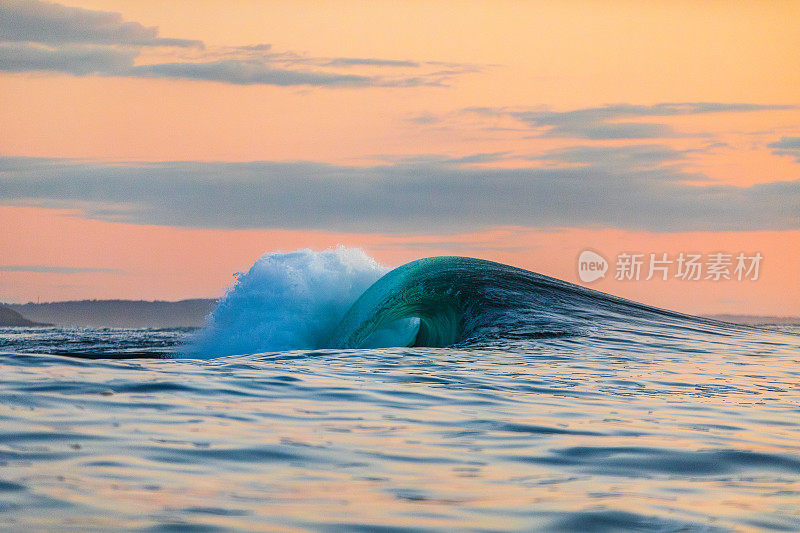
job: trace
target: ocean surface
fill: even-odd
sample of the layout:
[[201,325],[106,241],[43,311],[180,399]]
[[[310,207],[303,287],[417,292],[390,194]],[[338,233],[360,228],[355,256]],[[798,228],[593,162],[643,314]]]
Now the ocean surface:
[[752,328],[721,323],[644,306],[505,265],[464,258],[429,258],[389,272],[360,252],[342,250],[267,255],[241,275],[201,330],[152,329],[0,328],[0,529],[14,531],[93,530],[162,531],[531,531],[800,531],[800,327]]

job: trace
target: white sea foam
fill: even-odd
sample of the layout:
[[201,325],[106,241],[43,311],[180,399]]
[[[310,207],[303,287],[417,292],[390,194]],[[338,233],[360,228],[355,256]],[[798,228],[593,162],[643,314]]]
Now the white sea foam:
[[340,247],[319,252],[306,249],[288,253],[268,253],[258,259],[248,272],[236,274],[237,280],[206,320],[206,326],[194,334],[184,347],[184,355],[207,358],[227,355],[256,353],[287,350],[323,348],[340,319],[351,305],[365,290],[389,270],[359,249]]

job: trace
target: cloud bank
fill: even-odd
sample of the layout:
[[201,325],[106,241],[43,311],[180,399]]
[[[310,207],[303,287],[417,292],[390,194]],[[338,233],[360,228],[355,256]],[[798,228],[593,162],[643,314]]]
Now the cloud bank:
[[206,228],[286,228],[391,233],[414,232],[437,233],[513,225],[531,227],[608,227],[659,232],[689,231],[800,230],[800,180],[759,184],[748,187],[714,184],[703,175],[684,172],[678,163],[686,153],[653,145],[618,148],[572,147],[529,158],[546,166],[534,168],[477,168],[461,165],[456,159],[359,167],[338,166],[313,162],[253,162],[239,163],[175,162],[108,164],[67,160],[0,158],[0,204],[66,207],[81,210],[86,218],[120,222]]
[[71,43],[150,46],[202,47],[203,43],[197,40],[171,39],[158,37],[158,27],[146,27],[136,22],[123,20],[122,15],[118,13],[91,10],[35,0],[4,0],[0,5],[0,41],[35,42],[56,45]]

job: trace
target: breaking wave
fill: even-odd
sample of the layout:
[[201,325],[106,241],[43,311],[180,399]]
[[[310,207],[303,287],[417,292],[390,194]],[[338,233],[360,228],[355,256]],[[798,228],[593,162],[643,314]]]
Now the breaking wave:
[[718,323],[647,306],[508,265],[466,257],[442,256],[413,261],[390,271],[360,250],[341,247],[320,252],[302,250],[291,253],[270,253],[260,258],[248,272],[238,274],[236,283],[207,319],[207,325],[196,333],[184,347],[183,354],[202,357],[327,348],[368,348],[398,346],[506,346],[549,337],[584,336],[594,332],[628,338],[633,334],[652,336],[660,326],[671,330],[677,326],[709,331],[723,326]]

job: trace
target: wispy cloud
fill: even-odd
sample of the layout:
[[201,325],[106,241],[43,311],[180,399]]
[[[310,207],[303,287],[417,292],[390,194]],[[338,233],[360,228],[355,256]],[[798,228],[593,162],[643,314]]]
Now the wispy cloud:
[[284,86],[303,85],[326,86],[346,86],[355,87],[375,85],[379,84],[379,80],[369,76],[295,70],[277,69],[265,62],[250,60],[227,60],[208,62],[179,62],[137,66],[129,69],[121,74],[126,76],[183,79],[213,81],[242,85],[258,84]]
[[586,166],[596,169],[605,169],[612,172],[618,169],[626,171],[640,171],[648,169],[659,169],[661,179],[671,179],[699,181],[709,181],[703,174],[689,174],[680,170],[676,165],[695,150],[679,150],[662,145],[636,145],[619,148],[603,146],[574,146],[553,150],[545,154],[528,157],[526,159],[565,164]]
[[421,125],[428,125],[435,124],[441,122],[441,118],[431,113],[423,113],[407,118],[408,122],[410,122]]
[[479,164],[495,162],[510,158],[512,152],[505,151],[501,152],[481,153],[470,154],[465,156],[453,157],[437,154],[394,155],[381,154],[375,156],[375,159],[384,162],[396,164],[437,165],[462,165]]
[[79,76],[94,74],[103,74],[123,72],[128,71],[132,68],[138,52],[132,49],[97,46],[85,46],[66,45],[56,48],[42,45],[26,43],[0,43],[0,71],[13,72],[40,71],[52,71],[66,73]]
[[353,58],[342,57],[338,58],[333,58],[325,63],[328,66],[344,67],[361,66],[403,67],[409,67],[416,68],[421,66],[421,63],[412,61],[402,60],[397,60],[370,58]]
[[119,274],[123,271],[117,269],[101,268],[67,267],[62,266],[40,265],[0,265],[0,271],[9,272],[45,273],[66,274],[99,273]]
[[768,147],[773,148],[773,154],[794,157],[798,163],[800,160],[800,137],[782,137],[780,141],[773,142],[767,145]]
[[747,103],[685,102],[683,103],[662,103],[648,106],[644,105],[621,104],[564,111],[556,111],[536,109],[521,110],[480,107],[466,108],[467,112],[493,116],[510,116],[539,131],[540,135],[545,137],[576,138],[596,140],[625,139],[645,139],[670,137],[676,135],[673,129],[665,124],[634,121],[652,117],[664,117],[726,112],[744,112],[791,109],[795,106],[781,105],[767,105]]
[[[237,85],[254,85],[333,87],[399,87],[444,86],[456,76],[479,70],[477,65],[454,65],[442,72],[440,64],[397,59],[344,57],[314,57],[290,51],[278,52],[266,43],[209,49],[199,40],[160,37],[157,26],[147,27],[135,21],[126,21],[120,13],[92,10],[33,0],[0,0],[0,72],[57,72],[79,76],[96,75],[212,81]],[[135,64],[147,47],[163,47],[184,51],[172,60],[150,63]],[[376,75],[375,69],[387,71]]]
[[[531,157],[547,165],[533,168],[481,168],[445,161],[402,162],[368,167],[350,167],[311,162],[257,162],[239,163],[175,162],[111,164],[69,161],[14,160],[8,164],[0,163],[0,204],[69,207],[82,210],[85,217],[120,222],[208,228],[257,228],[328,229],[365,232],[445,232],[501,226],[552,227],[610,227],[652,231],[792,230],[800,228],[800,180],[758,184],[748,187],[714,184],[703,174],[686,172],[679,163],[686,153],[666,147],[636,146],[628,147],[574,147]],[[485,159],[480,155],[466,161]]]

